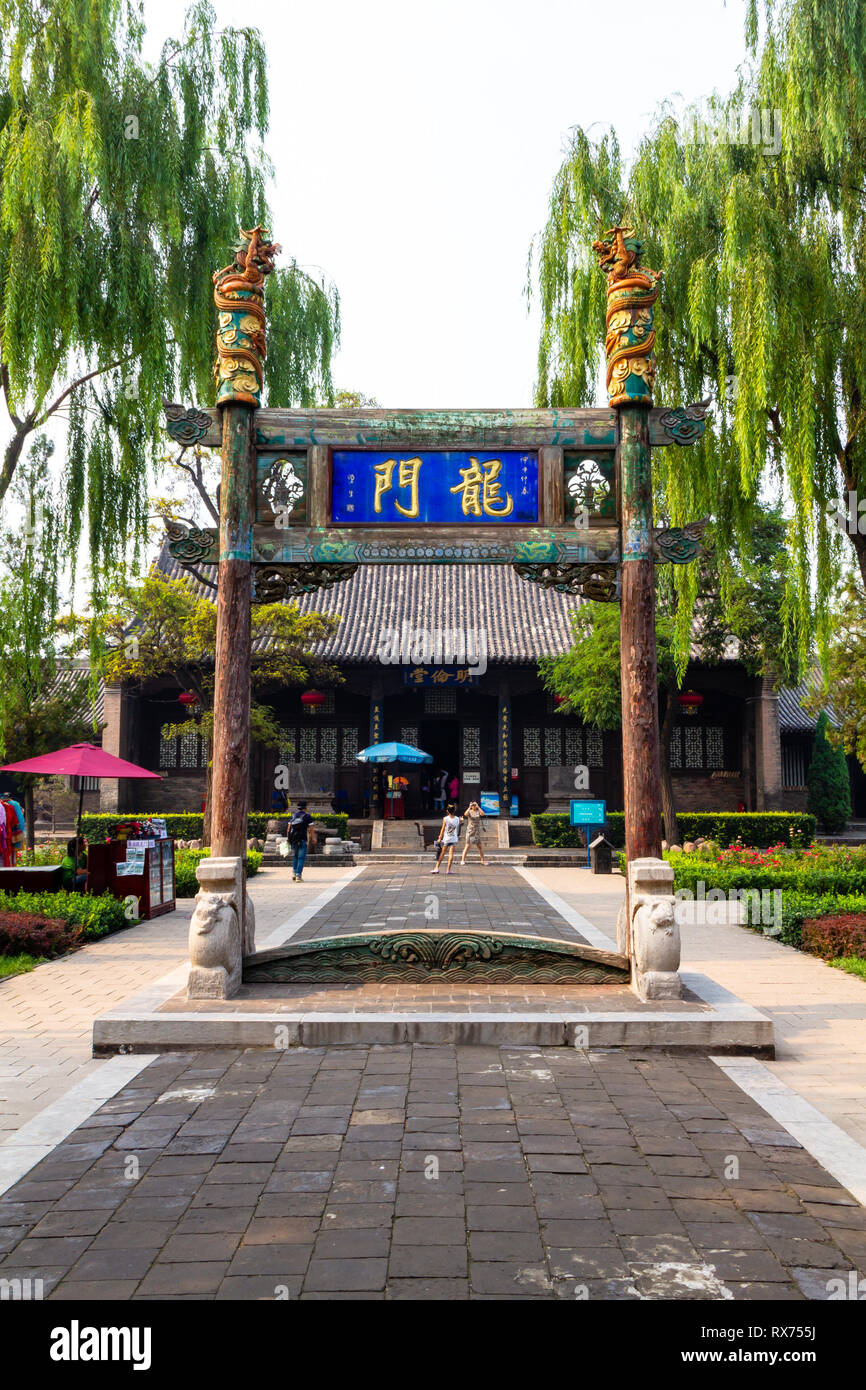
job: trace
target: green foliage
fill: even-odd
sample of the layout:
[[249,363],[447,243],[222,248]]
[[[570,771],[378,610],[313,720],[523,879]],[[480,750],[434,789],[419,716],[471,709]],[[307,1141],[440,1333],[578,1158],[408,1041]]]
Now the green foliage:
[[851,575],[843,587],[832,611],[826,666],[826,681],[802,703],[818,716],[829,703],[839,724],[838,730],[826,730],[827,736],[832,745],[839,741],[845,752],[856,756],[862,767],[866,768],[866,627],[864,590]]
[[[657,401],[677,405],[712,395],[717,405],[703,439],[691,448],[654,451],[658,511],[677,526],[706,514],[715,519],[724,598],[736,553],[749,553],[754,509],[772,481],[790,498],[789,547],[792,559],[785,582],[785,660],[807,663],[813,626],[826,638],[826,607],[842,548],[840,533],[827,516],[827,504],[849,489],[866,494],[866,435],[862,428],[862,383],[866,377],[866,199],[862,175],[866,151],[866,14],[859,3],[828,4],[825,0],[766,0],[764,30],[757,25],[758,0],[752,0],[747,38],[756,62],[742,67],[736,88],[679,119],[670,104],[660,108],[628,164],[612,131],[595,141],[576,127],[551,192],[547,218],[530,271],[542,315],[536,399],[539,405],[585,405],[595,394],[606,309],[605,284],[589,248],[601,230],[622,221],[634,225],[646,244],[645,263],[665,272],[655,316],[658,335]],[[755,111],[769,113],[780,143],[778,158],[762,138],[705,138],[706,123],[737,127]],[[689,567],[678,567],[673,578],[684,598],[691,597]],[[863,575],[866,571],[866,536],[849,535]]]
[[[564,714],[575,712],[586,723],[602,729],[617,729],[621,723],[619,607],[613,604],[592,604],[580,607],[571,616],[575,642],[569,650],[555,657],[543,659],[537,667],[544,688],[564,697],[558,709]],[[670,619],[660,614],[656,622],[659,680],[662,685],[673,675],[672,626]]]
[[815,866],[800,862],[785,868],[750,868],[743,866],[721,866],[697,859],[693,856],[674,854],[669,857],[674,873],[675,888],[696,893],[713,889],[721,889],[726,892],[743,889],[792,891],[819,894],[855,894],[866,893],[866,867],[844,867],[827,864]]
[[8,978],[21,973],[27,973],[31,971],[39,964],[43,963],[43,959],[24,953],[13,956],[0,956],[0,978]]
[[[194,872],[198,864],[210,855],[210,850],[177,850],[175,857],[175,895],[177,899],[194,897],[200,888]],[[247,851],[245,858],[247,879],[258,873],[262,860],[261,852]]]
[[846,956],[838,958],[826,962],[831,966],[842,970],[846,973],[854,975],[866,980],[866,959],[855,956]]
[[[750,813],[682,812],[677,816],[683,840],[707,839],[715,841],[724,848],[738,841],[744,845],[765,848],[782,842],[790,843],[794,840],[805,848],[811,845],[814,839],[816,825],[814,816],[803,813]],[[560,839],[561,835],[576,834],[576,828],[570,828],[568,814],[544,813],[530,817],[534,841],[538,846],[560,847],[580,844],[578,839]],[[625,841],[624,813],[608,812],[605,834],[617,848],[623,848]]]
[[811,761],[807,774],[807,807],[824,829],[831,834],[843,830],[851,814],[850,782],[846,760],[842,751],[830,743],[827,737],[828,718],[823,710],[818,718]]
[[[108,839],[116,838],[117,826],[124,821],[132,820],[165,819],[168,834],[175,839],[201,839],[203,827],[203,816],[201,812],[174,812],[160,813],[155,811],[149,813],[135,812],[119,815],[103,813],[84,815],[82,819],[82,833],[87,842],[98,843]],[[336,832],[343,839],[347,838],[348,828],[348,817],[346,813],[312,813],[312,820],[323,827]],[[248,838],[265,838],[268,820],[287,820],[287,815],[277,816],[271,811],[264,812],[249,812],[248,825]]]
[[782,893],[782,915],[780,939],[785,943],[800,948],[802,944],[802,926],[804,921],[842,913],[866,913],[866,894],[839,894],[835,893],[821,894],[811,892],[787,891]]
[[[205,0],[191,4],[177,39],[168,40],[153,64],[142,58],[144,27],[142,1],[0,0],[0,343],[0,383],[12,418],[13,434],[0,468],[0,500],[12,481],[26,437],[54,417],[66,416],[68,452],[59,498],[65,557],[74,563],[80,539],[87,539],[96,609],[106,604],[98,576],[125,555],[129,537],[145,534],[149,472],[159,466],[162,397],[207,401],[213,396],[214,316],[211,276],[228,258],[240,226],[269,223],[264,188],[271,169],[260,145],[269,124],[266,53],[254,28],[218,28],[216,12]],[[265,360],[266,387],[282,405],[332,397],[330,362],[340,328],[334,289],[313,281],[291,261],[269,278],[267,297],[271,331],[280,345]]]
[[125,915],[123,904],[108,893],[97,896],[67,892],[12,892],[0,891],[0,911],[5,911],[35,914],[43,918],[60,919],[69,926],[80,928],[83,940],[91,940],[129,926],[130,922]]

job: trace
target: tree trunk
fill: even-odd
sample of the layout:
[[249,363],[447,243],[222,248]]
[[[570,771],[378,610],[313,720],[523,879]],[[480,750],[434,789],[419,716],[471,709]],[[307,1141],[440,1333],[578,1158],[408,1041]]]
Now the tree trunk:
[[670,763],[670,746],[677,708],[676,696],[677,688],[675,680],[671,678],[668,682],[666,690],[666,706],[660,734],[660,761],[661,795],[665,835],[668,845],[679,844],[679,833]]
[[202,839],[202,848],[209,848],[211,844],[212,779],[212,769],[213,747],[212,742],[208,742],[206,749],[206,785],[205,802],[203,816]]
[[30,862],[34,863],[35,840],[34,790],[32,782],[28,779],[24,789],[24,809],[26,824],[26,848],[30,856]]
[[0,472],[0,503],[3,500],[12,482],[22,451],[27,435],[31,432],[32,426],[27,422],[19,422],[13,435],[6,448],[2,468]]

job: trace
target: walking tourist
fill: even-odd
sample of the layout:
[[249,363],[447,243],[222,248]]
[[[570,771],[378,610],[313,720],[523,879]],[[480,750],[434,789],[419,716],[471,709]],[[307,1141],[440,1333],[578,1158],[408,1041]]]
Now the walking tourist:
[[447,789],[449,776],[447,770],[442,769],[436,784],[436,793],[434,801],[434,810],[444,810],[448,793]]
[[469,848],[473,846],[477,848],[480,856],[482,866],[486,866],[482,845],[480,820],[486,816],[477,801],[472,801],[464,814],[463,819],[467,824],[467,835],[461,859],[461,864],[465,865]]
[[288,837],[293,859],[293,882],[302,882],[302,875],[308,849],[309,829],[312,822],[312,816],[306,811],[307,801],[298,801],[291,817],[288,829]]
[[435,867],[431,872],[437,875],[443,858],[447,850],[448,856],[446,873],[451,874],[454,851],[457,844],[460,824],[460,818],[455,814],[456,809],[453,804],[449,804],[446,809],[446,813],[443,819],[437,843],[441,846]]

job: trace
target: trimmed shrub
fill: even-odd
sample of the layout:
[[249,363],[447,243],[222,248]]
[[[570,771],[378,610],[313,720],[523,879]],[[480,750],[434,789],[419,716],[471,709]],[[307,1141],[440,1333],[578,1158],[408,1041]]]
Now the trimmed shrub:
[[827,960],[842,957],[852,957],[866,959],[866,913],[836,913],[802,921],[802,949]]
[[24,955],[35,957],[51,958],[64,954],[81,941],[82,929],[59,918],[52,918],[36,914],[0,909],[0,956],[9,957]]
[[792,858],[791,867],[776,868],[772,867],[750,869],[744,866],[726,866],[684,855],[673,854],[670,859],[674,872],[675,888],[698,892],[698,885],[702,883],[705,888],[774,890],[808,892],[816,894],[858,894],[866,892],[866,868],[847,868],[831,866],[816,866]]
[[825,736],[829,722],[826,713],[822,711],[817,721],[812,757],[806,777],[808,809],[828,833],[836,833],[843,830],[851,815],[850,781],[846,760],[841,748],[834,747]]
[[39,916],[43,919],[61,920],[69,925],[81,928],[82,940],[93,940],[131,925],[124,912],[123,904],[108,893],[98,896],[68,892],[21,892],[13,893],[0,891],[0,911],[6,910]]
[[[181,850],[176,852],[175,861],[175,894],[177,899],[194,897],[198,891],[199,887],[195,872],[197,865],[204,859],[210,856],[210,849],[198,851]],[[262,860],[262,854],[255,851],[246,851],[246,875],[248,879],[258,873]]]
[[[682,841],[703,838],[716,841],[724,848],[738,841],[750,847],[767,848],[782,842],[807,847],[814,842],[816,822],[814,815],[796,812],[720,813],[680,812],[677,817]],[[560,813],[542,813],[530,816],[534,843],[541,847],[579,847],[578,827],[570,827],[568,814]],[[608,812],[606,834],[617,849],[625,846],[624,813]]]
[[[101,813],[82,817],[82,833],[87,840],[95,843],[115,838],[118,824],[132,820],[165,819],[168,834],[177,839],[200,839],[203,831],[203,813],[149,813],[131,812],[124,815],[105,814]],[[268,821],[272,819],[288,819],[288,813],[250,812],[248,819],[248,838],[265,838]],[[313,813],[313,820],[337,832],[342,840],[348,836],[348,815],[344,813]]]

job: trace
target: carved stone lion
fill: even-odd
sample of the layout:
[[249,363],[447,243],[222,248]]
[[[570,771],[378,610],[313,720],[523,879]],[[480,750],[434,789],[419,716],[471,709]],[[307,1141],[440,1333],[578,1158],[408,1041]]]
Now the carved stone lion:
[[219,893],[199,890],[189,930],[189,947],[190,969],[188,992],[189,998],[230,998],[236,993],[241,981],[241,959],[242,955],[241,930],[236,904],[232,893]]

